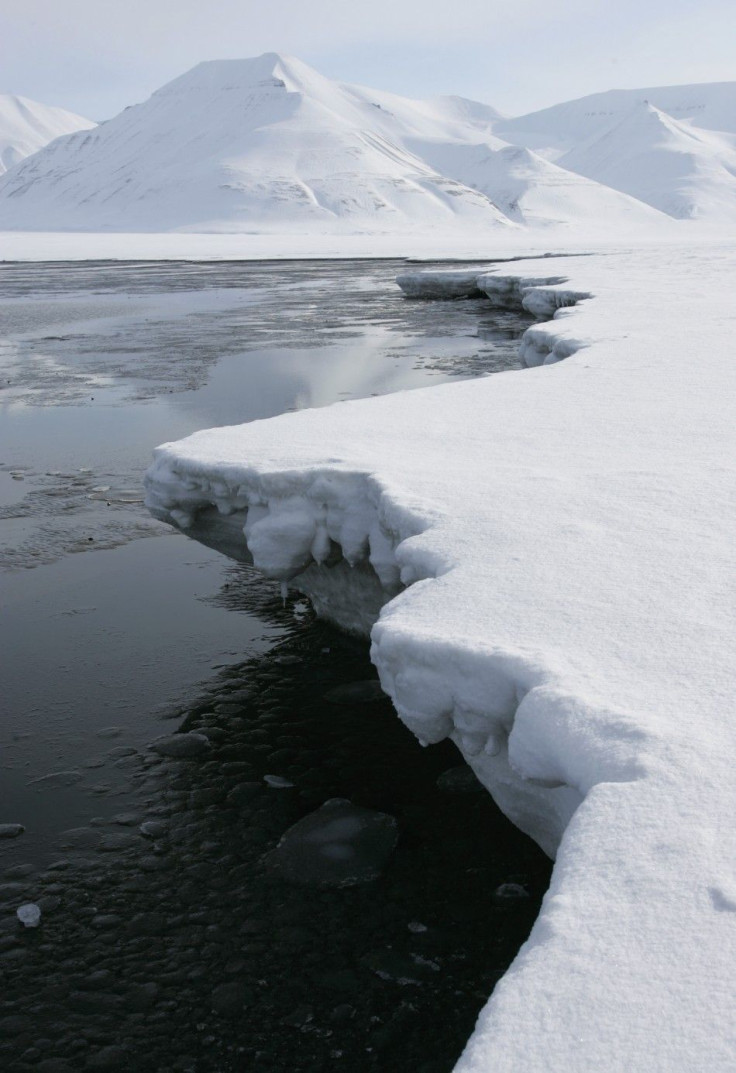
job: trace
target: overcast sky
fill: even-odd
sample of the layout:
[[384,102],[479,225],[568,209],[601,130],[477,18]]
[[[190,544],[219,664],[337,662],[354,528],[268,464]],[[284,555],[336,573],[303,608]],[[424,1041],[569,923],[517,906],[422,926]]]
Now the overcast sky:
[[600,90],[695,82],[736,80],[736,0],[459,0],[269,0],[0,0],[0,92],[13,92],[102,120],[149,96],[158,87],[203,59],[255,56],[265,51],[290,52],[328,76],[418,97],[452,93],[485,101],[512,115]]

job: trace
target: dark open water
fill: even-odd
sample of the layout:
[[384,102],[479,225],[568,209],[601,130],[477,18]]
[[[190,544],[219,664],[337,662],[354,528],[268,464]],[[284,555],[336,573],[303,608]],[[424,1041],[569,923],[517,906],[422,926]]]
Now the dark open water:
[[[294,262],[290,263],[5,265],[0,268],[0,359],[3,439],[0,454],[0,556],[2,560],[2,691],[0,823],[23,823],[25,834],[0,843],[0,1065],[6,1070],[332,1070],[450,1070],[488,993],[526,936],[548,881],[549,863],[473,785],[436,779],[460,760],[452,745],[421,749],[384,701],[336,702],[325,696],[338,685],[374,677],[366,646],[315,621],[303,600],[282,603],[273,585],[148,518],[142,506],[141,479],[154,445],[201,428],[514,367],[523,317],[494,313],[478,302],[407,303],[392,283],[400,262]],[[341,890],[294,887],[270,874],[263,857],[294,822],[334,796],[390,814],[398,820],[399,842],[380,880]],[[163,759],[147,746],[155,737],[181,728],[204,731],[211,750],[188,761]],[[20,928],[14,910],[26,900],[42,905],[42,926],[35,930]],[[517,885],[515,899],[493,894],[508,881]],[[293,785],[279,788],[263,780],[268,774]]]

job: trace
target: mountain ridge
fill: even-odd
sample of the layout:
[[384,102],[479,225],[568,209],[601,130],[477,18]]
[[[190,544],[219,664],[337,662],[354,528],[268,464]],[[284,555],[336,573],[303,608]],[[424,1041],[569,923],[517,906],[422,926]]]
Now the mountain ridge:
[[0,94],[0,176],[23,159],[44,147],[55,138],[84,129],[90,129],[95,126],[93,121],[62,108],[46,105],[26,97],[13,94]]
[[598,135],[567,152],[556,161],[560,166],[624,192],[678,219],[710,219],[736,222],[736,138],[694,126],[691,121],[680,121],[648,102],[641,102]]
[[[452,95],[422,101],[329,79],[296,57],[269,51],[254,58],[203,61],[110,120],[41,149],[0,178],[0,226],[10,230],[153,231],[323,233],[388,233],[442,228],[497,231],[583,226],[607,233],[630,227],[662,227],[671,216],[732,217],[731,159],[736,137],[702,130],[689,114],[685,119],[654,117],[659,128],[646,137],[637,129],[614,154],[629,161],[627,175],[605,158],[612,134],[644,92],[709,122],[721,121],[733,102],[736,131],[736,82],[606,92],[511,119],[488,105]],[[680,188],[668,180],[685,155],[690,163]],[[655,178],[649,188],[641,177],[648,168]]]

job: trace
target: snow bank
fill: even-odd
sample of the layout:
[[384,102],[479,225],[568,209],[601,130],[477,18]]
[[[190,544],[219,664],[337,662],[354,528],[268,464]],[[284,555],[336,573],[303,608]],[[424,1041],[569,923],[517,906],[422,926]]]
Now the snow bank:
[[433,270],[408,272],[397,276],[397,282],[407,296],[414,298],[477,298],[485,295],[497,309],[523,310],[542,320],[558,318],[555,330],[550,331],[537,327],[527,330],[522,339],[520,353],[521,361],[527,368],[544,364],[550,364],[568,357],[585,344],[561,331],[558,313],[565,308],[591,297],[588,292],[572,290],[559,286],[565,282],[563,277],[528,278],[479,272],[475,270]]
[[[525,342],[533,365],[571,355],[559,364],[288,415],[232,428],[208,430],[158,449],[146,482],[152,512],[314,597],[321,612],[356,630],[372,626],[372,657],[400,716],[425,744],[450,737],[507,814],[557,859],[551,886],[529,940],[492,996],[457,1068],[462,1072],[732,1070],[736,1054],[731,981],[736,942],[736,836],[734,832],[734,591],[733,411],[736,371],[723,325],[735,312],[736,249],[653,249],[547,262],[542,282],[537,261],[485,272],[461,284],[554,318],[529,329]],[[456,296],[459,277],[447,279],[447,292]]]

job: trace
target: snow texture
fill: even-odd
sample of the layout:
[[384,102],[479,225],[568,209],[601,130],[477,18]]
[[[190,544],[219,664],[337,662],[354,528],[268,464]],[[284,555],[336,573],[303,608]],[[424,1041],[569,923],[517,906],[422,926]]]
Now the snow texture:
[[451,97],[420,101],[331,81],[297,59],[270,53],[251,59],[204,62],[158,90],[148,101],[130,108],[94,129],[53,144],[0,180],[0,228],[11,230],[146,231],[338,233],[364,231],[381,234],[432,229],[503,232],[525,225],[563,227],[584,222],[605,233],[625,225],[642,228],[662,226],[662,214],[626,195],[560,168],[524,148],[510,146],[490,132],[499,115],[486,105]]
[[700,130],[686,122],[678,122],[649,103],[641,102],[610,128],[562,156],[558,162],[561,166],[627,193],[676,218],[736,222],[736,135]]
[[680,122],[689,122],[701,129],[736,134],[736,81],[607,91],[563,103],[523,116],[500,120],[494,127],[494,133],[510,142],[528,146],[552,157],[586,141],[628,114],[638,105],[648,103]]
[[[520,303],[543,318],[526,333],[523,354],[532,368],[204,432],[159,448],[146,480],[152,513],[310,594],[321,612],[356,630],[372,629],[372,658],[402,720],[427,744],[449,736],[506,813],[556,858],[551,886],[529,939],[486,1006],[457,1068],[460,1073],[612,1073],[734,1070],[733,972],[736,949],[736,832],[734,828],[734,532],[736,508],[733,491],[735,365],[726,321],[735,316],[736,248],[656,247],[501,266],[460,283],[456,272],[446,276],[448,296],[471,285],[503,305]],[[422,293],[421,275],[401,280],[408,293]],[[430,293],[443,290],[435,272]]]
[[36,152],[58,137],[95,127],[93,122],[63,109],[44,105],[24,97],[0,93],[0,176],[29,155]]

